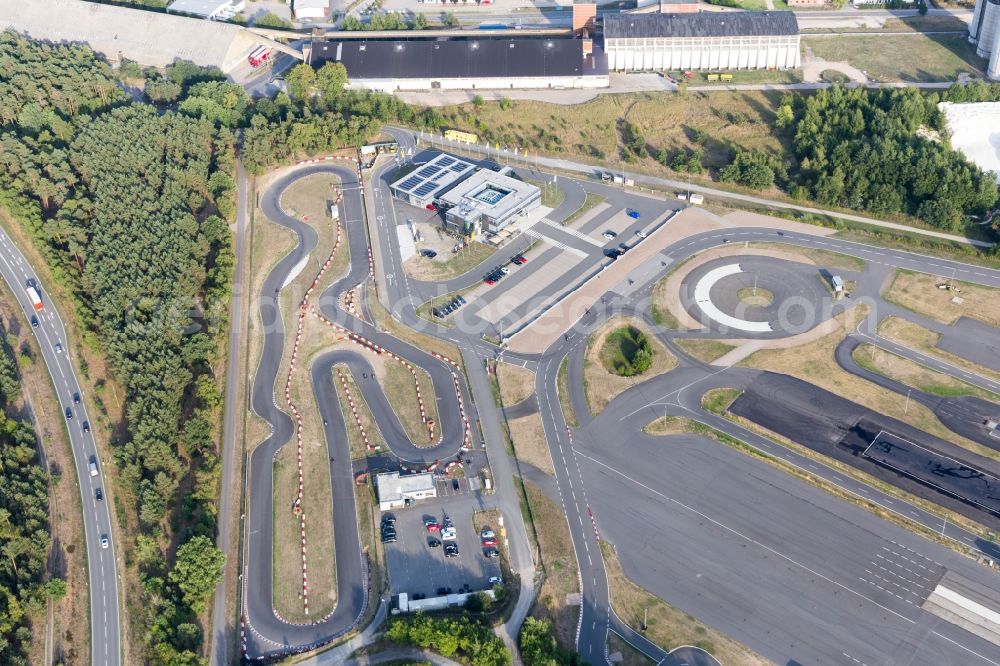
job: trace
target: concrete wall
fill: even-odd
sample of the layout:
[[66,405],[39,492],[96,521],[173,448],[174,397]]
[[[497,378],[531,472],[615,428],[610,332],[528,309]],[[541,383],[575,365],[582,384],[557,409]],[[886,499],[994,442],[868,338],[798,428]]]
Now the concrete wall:
[[348,87],[354,89],[366,89],[391,93],[399,91],[460,90],[542,89],[583,88],[604,88],[610,85],[608,75],[592,76],[543,78],[501,78],[479,79],[468,78],[454,79],[350,79]]
[[800,37],[796,36],[766,37],[700,38],[612,39],[606,40],[605,49],[608,59],[609,69],[616,71],[781,69],[798,68],[800,64]]

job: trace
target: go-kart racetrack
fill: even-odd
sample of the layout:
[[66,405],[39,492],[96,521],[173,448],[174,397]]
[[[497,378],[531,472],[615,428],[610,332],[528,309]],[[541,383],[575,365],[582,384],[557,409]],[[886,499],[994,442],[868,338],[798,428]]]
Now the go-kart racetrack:
[[334,173],[342,180],[341,220],[351,252],[351,268],[318,298],[318,309],[325,318],[409,360],[429,373],[436,395],[440,397],[440,440],[434,447],[418,447],[410,443],[388,401],[375,382],[359,382],[377,423],[385,430],[390,449],[404,462],[427,463],[456,454],[465,441],[465,428],[461,418],[452,368],[429,354],[388,335],[343,311],[337,306],[339,294],[369,278],[368,251],[357,172],[351,167],[326,164],[302,169],[277,180],[262,199],[262,208],[268,218],[291,229],[299,239],[296,248],[279,262],[264,281],[261,291],[260,319],[265,332],[263,350],[253,384],[252,409],[272,426],[272,434],[251,453],[248,478],[249,502],[244,585],[245,653],[248,658],[275,657],[325,644],[351,630],[365,610],[367,575],[358,532],[348,438],[332,376],[332,365],[343,362],[359,377],[358,371],[373,372],[367,361],[359,353],[349,350],[327,351],[314,364],[312,374],[317,402],[323,415],[330,458],[337,574],[337,604],[332,614],[311,624],[289,624],[277,616],[272,608],[273,484],[271,469],[276,451],[293,440],[294,422],[275,402],[275,385],[285,343],[284,322],[277,305],[279,293],[291,272],[314,250],[318,239],[314,228],[285,214],[279,206],[280,194],[297,179],[318,172]]
[[[610,292],[603,306],[596,307],[543,354],[503,353],[503,358],[536,371],[536,399],[557,474],[549,488],[565,511],[580,569],[583,596],[576,646],[588,663],[606,663],[606,632],[614,630],[653,659],[664,664],[716,664],[708,653],[688,648],[668,655],[611,611],[598,533],[604,530],[617,547],[625,572],[637,583],[776,661],[839,663],[858,654],[878,664],[922,613],[885,599],[851,579],[851,562],[861,562],[885,540],[866,535],[886,534],[974,577],[976,567],[934,544],[728,448],[694,438],[711,449],[717,469],[753,471],[721,493],[696,485],[699,477],[680,460],[633,449],[661,439],[642,435],[642,427],[663,413],[691,417],[900,514],[972,547],[994,555],[996,546],[917,507],[898,508],[891,497],[701,409],[700,396],[712,387],[749,385],[759,372],[738,367],[721,371],[685,355],[671,340],[687,333],[656,333],[681,362],[676,370],[633,386],[594,417],[586,410],[582,379],[583,357],[589,332],[618,312],[648,317],[629,299]],[[344,362],[354,374],[372,372],[365,358],[347,349],[321,353],[310,372],[326,428],[333,480],[338,602],[332,615],[313,625],[290,625],[275,617],[271,605],[272,464],[274,453],[293,438],[292,421],[274,402],[274,387],[285,339],[274,308],[274,292],[317,243],[313,230],[280,212],[277,195],[299,176],[330,170],[342,179],[344,198],[340,212],[352,256],[351,270],[315,300],[320,314],[429,372],[440,403],[442,441],[429,450],[409,443],[376,382],[359,383],[380,427],[390,433],[392,453],[413,463],[434,460],[456,453],[464,438],[452,367],[339,309],[337,295],[368,278],[368,248],[356,172],[349,168],[327,164],[300,168],[274,183],[261,200],[265,215],[297,232],[301,244],[270,273],[262,290],[261,318],[266,328],[264,350],[253,388],[253,408],[274,427],[274,434],[252,453],[249,472],[245,588],[246,655],[250,658],[274,657],[324,644],[351,630],[364,610],[366,576],[358,539],[347,438],[330,367]],[[498,350],[471,332],[440,327],[415,318],[413,296],[435,297],[441,286],[406,278],[392,234],[379,233],[376,266],[396,267],[396,278],[382,283],[400,323],[453,342],[461,348],[470,382],[477,395],[486,385],[481,359],[497,357]],[[1000,286],[998,271],[834,239],[784,232],[780,242],[849,253],[882,267],[955,270],[958,279]],[[984,641],[972,640],[948,623],[923,639],[927,657],[911,663],[1000,664]],[[699,233],[662,250],[665,269],[647,280],[652,286],[670,264],[729,241],[775,241],[775,230],[762,227]],[[838,552],[823,552],[822,544],[799,543],[792,528],[782,530],[761,519],[760,508],[776,501],[775,520],[828,526]],[[578,428],[566,427],[555,383],[559,363],[569,355],[571,397],[581,423]],[[480,400],[479,415],[494,465],[507,464],[502,443],[490,432],[493,407]],[[825,583],[808,574],[810,558],[829,558],[830,580]],[[645,523],[626,507],[661,503],[668,494],[671,500]],[[726,530],[709,531],[685,519],[686,512],[725,524]],[[471,284],[481,279],[481,266],[449,281],[449,286]],[[745,611],[741,604],[766,597],[769,610]],[[373,186],[385,190],[388,166],[374,172]],[[526,612],[532,590],[522,585],[518,607]],[[794,550],[794,564],[772,556],[774,551]],[[711,571],[710,577],[693,576],[700,558]],[[464,376],[458,375],[464,403],[471,408]],[[794,627],[783,628],[787,617],[797,617]],[[514,535],[511,552],[524,547]],[[787,500],[777,488],[791,488]],[[582,182],[589,191],[602,186]],[[501,485],[503,468],[494,471]]]

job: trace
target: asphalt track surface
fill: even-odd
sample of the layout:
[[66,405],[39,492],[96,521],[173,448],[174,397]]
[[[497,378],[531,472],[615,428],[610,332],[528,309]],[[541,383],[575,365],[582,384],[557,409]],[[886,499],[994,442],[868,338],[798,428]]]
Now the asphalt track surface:
[[[104,465],[99,462],[100,476],[92,477],[89,471],[90,456],[99,457],[92,433],[84,433],[82,423],[88,419],[85,399],[75,406],[72,399],[73,393],[82,393],[69,356],[73,347],[67,338],[66,331],[55,304],[48,297],[43,285],[38,285],[45,309],[36,314],[25,291],[28,279],[36,279],[36,273],[6,232],[0,229],[0,271],[25,315],[24,325],[28,327],[30,316],[37,314],[40,326],[33,329],[56,394],[61,403],[57,409],[72,407],[74,418],[65,422],[73,456],[77,482],[80,489],[90,597],[91,663],[95,665],[116,666],[121,663],[121,654],[118,582],[112,525],[107,505],[111,500],[96,502],[94,490],[104,486]],[[110,543],[107,549],[101,549],[100,540],[106,534]],[[54,350],[58,342],[65,351],[61,355]]]
[[[616,543],[626,574],[641,585],[774,660],[784,663],[852,663],[851,658],[879,664],[914,646],[919,657],[907,663],[1000,664],[997,648],[945,622],[924,630],[928,617],[913,604],[891,599],[855,576],[884,548],[925,553],[940,565],[990,586],[982,568],[877,517],[723,446],[698,442],[718,460],[697,462],[667,476],[675,461],[612,447],[641,444],[641,427],[663,413],[694,418],[913,521],[995,557],[995,546],[925,511],[910,506],[701,409],[700,394],[716,386],[746,387],[760,376],[756,370],[711,368],[678,351],[668,335],[658,335],[683,362],[675,371],[629,388],[596,418],[578,410],[579,428],[567,428],[559,403],[555,380],[560,362],[569,356],[572,403],[584,404],[580,361],[589,332],[615,313],[635,311],[631,298],[612,292],[544,354],[518,354],[499,350],[470,333],[417,321],[412,311],[423,295],[436,296],[442,287],[406,278],[394,240],[394,214],[386,204],[386,168],[375,173],[377,223],[373,225],[377,273],[400,322],[455,342],[462,350],[474,395],[490,395],[481,366],[468,360],[500,356],[536,371],[536,399],[557,471],[549,485],[565,510],[580,568],[583,597],[576,647],[589,663],[606,663],[606,634],[613,629],[657,662],[683,664],[688,655],[668,655],[615,615],[610,605],[599,539],[603,531]],[[940,274],[954,270],[957,279],[1000,287],[1000,271],[830,238],[758,228],[704,232],[661,250],[664,267],[727,241],[769,241],[836,251],[860,257],[882,271],[897,267]],[[283,645],[301,647],[331,639],[351,626],[353,615],[342,607],[355,603],[345,594],[330,620],[303,629],[271,621],[270,596],[256,592],[256,605],[248,604],[248,618],[258,632],[262,626]],[[251,541],[269,529],[270,489],[261,493],[257,455],[270,466],[270,456],[255,453],[251,471],[252,491],[265,501],[267,511],[251,508]],[[379,334],[334,308],[337,285],[321,297],[323,314],[371,338]],[[258,372],[254,403],[257,410],[273,411],[274,370],[269,378]],[[351,234],[357,215],[344,211],[353,258],[367,255],[363,233]],[[385,346],[431,372],[419,350],[399,348],[399,341],[384,336]],[[716,485],[690,486],[706,468],[732,470]],[[637,522],[627,509],[655,501],[666,505]],[[496,427],[496,413],[479,403],[487,442]],[[329,373],[322,367],[314,377],[318,395],[329,391]],[[500,499],[504,497],[502,460],[492,455]],[[340,565],[352,566],[352,553],[342,554],[338,535],[338,581],[345,580]],[[337,506],[334,522],[354,525],[353,501],[347,515]],[[448,287],[477,282],[482,276],[473,271],[450,282]],[[641,295],[661,276],[662,270],[628,292]],[[646,541],[660,533],[671,538],[655,547],[636,547]],[[710,575],[692,575],[702,561],[714,564]],[[275,372],[281,347],[276,337],[264,344],[275,351]],[[270,573],[270,547],[257,552]],[[815,530],[829,531],[831,541],[809,538]],[[450,384],[443,390],[435,377],[435,389],[440,397],[454,391]],[[342,431],[342,424],[331,410],[330,429]],[[329,442],[345,438],[343,432],[328,431]],[[350,209],[350,178],[342,175]],[[911,581],[916,599],[925,588]],[[588,191],[600,185],[572,181]],[[281,263],[288,269],[299,260],[288,258]],[[251,580],[270,580],[260,572]],[[711,581],[712,595],[702,588]],[[330,451],[338,461],[343,451]]]
[[[348,349],[323,353],[312,367],[313,389],[324,420],[330,459],[338,591],[336,608],[329,616],[310,624],[290,624],[277,616],[272,608],[273,496],[272,464],[277,451],[293,439],[293,419],[275,403],[275,385],[285,343],[285,321],[277,299],[289,275],[315,248],[318,238],[313,228],[285,214],[280,207],[280,194],[297,179],[313,173],[332,173],[340,178],[343,197],[340,216],[352,258],[350,269],[317,299],[316,306],[323,316],[414,363],[428,372],[439,401],[440,440],[432,447],[417,448],[408,439],[396,415],[377,382],[357,382],[393,453],[404,463],[429,463],[455,455],[464,443],[464,425],[460,416],[453,368],[424,351],[392,337],[338,308],[338,295],[368,279],[368,248],[358,176],[352,167],[325,164],[298,170],[276,181],[261,198],[262,211],[271,220],[294,231],[299,244],[275,266],[262,284],[260,316],[264,334],[263,352],[255,376],[251,397],[253,410],[272,426],[272,434],[252,452],[249,465],[245,587],[246,653],[249,658],[270,658],[323,645],[352,630],[366,608],[367,566],[361,554],[347,434],[333,381],[332,366],[344,362],[357,378],[374,371],[361,354]],[[463,386],[463,401],[469,402]]]

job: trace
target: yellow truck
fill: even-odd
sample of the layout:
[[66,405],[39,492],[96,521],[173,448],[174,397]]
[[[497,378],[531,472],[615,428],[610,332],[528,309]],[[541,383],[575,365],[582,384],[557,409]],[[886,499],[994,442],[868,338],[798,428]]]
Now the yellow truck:
[[444,137],[449,140],[472,144],[478,144],[478,137],[476,134],[454,129],[449,129],[444,132]]

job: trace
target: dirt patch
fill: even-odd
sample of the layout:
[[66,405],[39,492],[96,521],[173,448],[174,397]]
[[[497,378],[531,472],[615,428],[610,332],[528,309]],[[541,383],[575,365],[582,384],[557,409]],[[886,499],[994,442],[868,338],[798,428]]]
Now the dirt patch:
[[[889,301],[942,323],[952,324],[961,317],[965,316],[977,319],[995,327],[1000,327],[1000,290],[983,286],[928,274],[901,270],[897,270],[890,286],[884,291],[884,297]],[[951,288],[939,288],[945,286]]]
[[975,453],[1000,461],[1000,453],[959,436],[944,426],[930,409],[914,401],[901,400],[899,395],[845,371],[834,360],[834,349],[868,312],[867,307],[859,306],[842,313],[830,321],[835,322],[834,330],[814,340],[795,347],[759,350],[739,364],[743,366],[759,368],[793,376],[842,396],[849,396],[851,400],[890,417],[895,418]]
[[[676,358],[659,342],[652,335],[651,331],[638,319],[627,317],[614,317],[606,322],[599,330],[592,334],[588,344],[584,365],[584,387],[589,408],[593,414],[599,413],[617,396],[633,385],[664,373],[674,368],[677,364]],[[652,364],[649,369],[640,375],[633,377],[624,377],[607,371],[601,357],[601,352],[608,337],[623,326],[631,326],[642,332],[649,341],[653,353]]]
[[930,369],[910,360],[869,344],[861,344],[854,350],[853,357],[862,367],[931,394],[946,397],[971,395],[996,402],[1000,401],[1000,396],[947,375]]
[[1000,381],[1000,373],[938,348],[936,345],[939,339],[940,335],[908,320],[893,316],[889,316],[881,321],[878,328],[878,334],[887,339],[919,351],[925,354],[995,381]]
[[609,631],[607,637],[608,660],[613,664],[619,664],[622,666],[654,666],[656,662],[645,655],[613,631]]
[[499,363],[497,367],[498,380],[502,400],[504,405],[509,407],[524,400],[534,393],[535,373],[521,366],[504,363]]
[[579,606],[573,597],[580,593],[577,562],[565,515],[558,504],[547,498],[537,486],[525,480],[524,485],[534,524],[541,556],[539,565],[544,576],[537,598],[531,610],[531,616],[552,620],[559,644],[566,649],[573,649],[575,645],[575,635],[579,612]]
[[742,666],[771,666],[770,662],[715,629],[700,622],[692,616],[668,604],[630,581],[624,574],[614,546],[602,540],[601,547],[606,566],[612,604],[619,617],[633,629],[640,630],[645,619],[647,627],[645,637],[668,651],[682,645],[691,645],[699,647],[711,653],[724,664],[738,664]]
[[522,461],[530,464],[554,477],[554,468],[540,415],[536,413],[508,421],[510,435],[517,457]]

